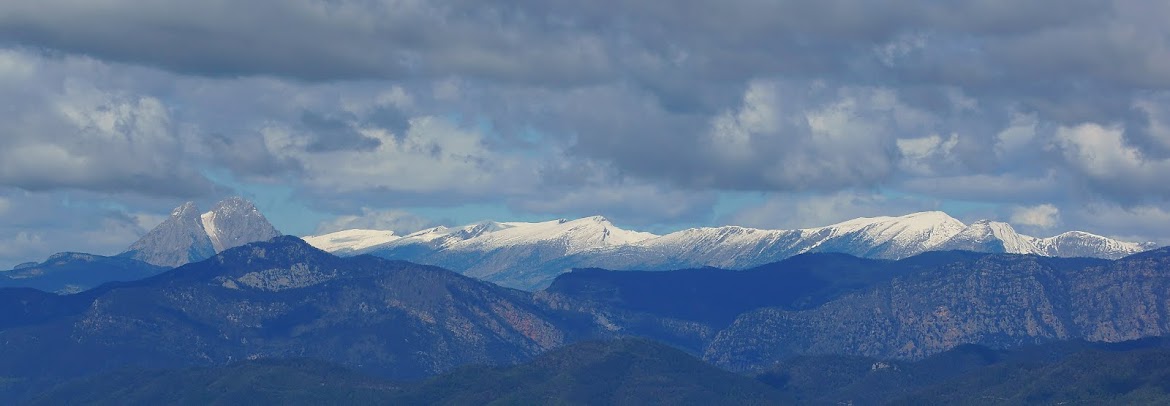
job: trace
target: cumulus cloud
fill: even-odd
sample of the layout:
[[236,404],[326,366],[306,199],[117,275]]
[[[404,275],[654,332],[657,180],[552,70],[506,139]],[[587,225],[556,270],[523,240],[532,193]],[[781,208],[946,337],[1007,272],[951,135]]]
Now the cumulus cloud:
[[[72,189],[111,192],[127,192],[184,197],[198,196],[211,192],[212,184],[185,163],[183,141],[173,125],[170,112],[159,98],[99,87],[96,83],[74,79],[72,74],[92,67],[93,61],[71,58],[61,61],[48,61],[22,52],[5,52],[0,58],[8,61],[5,71],[11,75],[0,75],[0,88],[5,91],[7,109],[0,111],[0,117],[6,124],[0,143],[0,184],[33,191]],[[35,72],[28,72],[13,65],[36,66]]]
[[931,175],[935,172],[934,167],[938,161],[954,160],[952,154],[960,138],[955,133],[945,139],[936,134],[925,137],[896,139],[896,144],[902,156],[902,164],[904,169],[909,172],[922,175]]
[[[920,130],[932,120],[928,114],[901,103],[890,89],[842,87],[830,90],[820,85],[805,86],[771,81],[757,81],[749,85],[738,108],[718,115],[712,122],[709,134],[709,144],[717,151],[714,171],[729,171],[725,176],[752,182],[745,188],[771,190],[833,190],[846,187],[881,183],[896,170],[897,133]],[[722,185],[735,182],[715,180]]]
[[1057,129],[1054,140],[1071,167],[1080,172],[1093,187],[1113,194],[1125,200],[1138,200],[1150,196],[1170,197],[1170,186],[1164,180],[1165,174],[1170,173],[1170,159],[1148,158],[1139,150],[1126,142],[1124,135],[1124,128],[1117,126],[1106,127],[1095,123],[1087,123],[1072,127],[1062,127]]
[[320,223],[315,233],[322,234],[351,229],[391,230],[402,236],[437,224],[431,220],[406,211],[393,209],[387,210],[380,210],[364,207],[359,215],[345,215]]
[[1037,137],[1037,118],[1033,115],[1027,115],[1016,113],[1013,116],[1009,126],[996,134],[995,141],[995,152],[1000,159],[1024,159],[1023,154],[1035,149],[1030,147],[1034,147],[1034,143]]
[[1051,228],[1057,226],[1060,221],[1060,210],[1055,206],[1051,204],[1043,204],[1034,206],[1023,206],[1014,208],[1010,216],[1010,222],[1015,225],[1028,226],[1042,228]]
[[534,168],[525,168],[523,162],[511,156],[485,149],[483,135],[474,128],[464,128],[442,117],[424,116],[411,119],[409,130],[400,137],[383,128],[369,127],[354,130],[364,137],[377,141],[377,146],[364,150],[346,150],[314,151],[315,136],[282,126],[276,126],[264,129],[263,134],[268,148],[279,156],[295,159],[305,170],[306,181],[309,186],[342,193],[375,190],[408,193],[437,193],[477,195],[492,193],[507,193],[509,187],[529,186],[523,182],[534,177]]

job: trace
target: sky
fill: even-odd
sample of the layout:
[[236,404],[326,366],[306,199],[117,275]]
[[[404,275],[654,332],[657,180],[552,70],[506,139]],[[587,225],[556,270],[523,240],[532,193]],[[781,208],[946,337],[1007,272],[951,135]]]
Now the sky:
[[412,231],[428,226],[485,220],[536,220],[604,215],[623,228],[667,232],[687,227],[731,224],[767,228],[810,227],[858,217],[942,210],[966,222],[984,218],[1010,222],[1021,231],[1043,237],[1075,229],[1131,240],[1170,243],[1170,27],[1170,2],[1113,0],[835,0],[809,1],[319,0],[185,1],[175,0],[20,0],[0,2],[0,269],[64,250],[114,255],[187,200],[208,208],[221,197],[240,195],[254,200],[279,230],[296,236],[356,227]]

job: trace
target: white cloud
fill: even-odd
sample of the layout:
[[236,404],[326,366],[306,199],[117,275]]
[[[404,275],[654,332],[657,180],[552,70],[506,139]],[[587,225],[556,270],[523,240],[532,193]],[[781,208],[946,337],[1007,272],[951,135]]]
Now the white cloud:
[[1002,159],[1012,157],[1017,157],[1028,150],[1030,147],[1034,147],[1033,143],[1036,137],[1036,133],[1038,121],[1035,115],[1015,114],[1012,119],[1008,127],[998,133],[995,140],[995,149],[997,156]]
[[403,210],[379,210],[368,208],[361,208],[361,215],[345,215],[320,223],[315,233],[322,234],[351,229],[391,230],[400,235],[404,235],[435,225],[433,221]]
[[507,194],[527,187],[534,183],[535,171],[529,163],[516,157],[491,151],[486,148],[484,135],[477,130],[460,127],[445,118],[433,116],[411,118],[408,131],[400,137],[383,128],[368,127],[358,130],[365,136],[380,141],[378,148],[362,151],[344,150],[315,153],[307,152],[309,138],[284,126],[274,125],[262,130],[268,148],[280,156],[297,160],[305,170],[307,183],[315,188],[342,193],[355,192],[384,191],[414,193],[438,193],[472,195]]
[[1087,123],[1072,127],[1061,127],[1056,130],[1055,141],[1069,165],[1093,181],[1096,188],[1107,193],[1114,193],[1121,198],[1139,200],[1144,197],[1170,195],[1170,182],[1165,181],[1166,174],[1170,172],[1170,160],[1147,157],[1137,148],[1127,143],[1124,134],[1124,128],[1117,126],[1105,127],[1095,123]]
[[[0,140],[0,185],[13,186],[28,190],[76,189],[109,192],[133,192],[150,195],[193,196],[209,192],[211,184],[196,172],[185,157],[182,141],[175,130],[170,111],[158,97],[124,90],[102,80],[110,66],[83,57],[45,58],[31,53],[3,51],[0,64],[0,92],[6,99],[0,102],[8,107],[0,110],[0,121],[6,122],[4,133]],[[35,72],[26,77],[13,77],[9,72],[12,66],[35,66]]]
[[1057,226],[1060,222],[1060,210],[1055,206],[1051,204],[1042,204],[1034,206],[1020,206],[1013,208],[1009,221],[1014,225],[1018,225],[1045,228],[1051,228]]
[[1106,127],[1093,123],[1087,123],[1073,127],[1061,127],[1057,130],[1056,139],[1066,158],[1075,166],[1087,174],[1095,177],[1104,178],[1115,176],[1121,173],[1134,171],[1142,166],[1142,160],[1136,149],[1126,145],[1123,137],[1124,129],[1118,126]]
[[954,163],[952,153],[959,141],[959,136],[955,133],[944,139],[937,134],[931,136],[916,138],[902,138],[896,140],[896,144],[902,156],[902,168],[908,172],[920,175],[931,175],[935,173],[935,166],[947,162]]
[[711,140],[717,150],[730,159],[746,159],[754,156],[756,152],[753,148],[753,142],[756,137],[773,136],[781,130],[780,117],[777,89],[772,83],[757,81],[750,84],[744,94],[741,107],[736,112],[728,111],[718,116],[712,121]]

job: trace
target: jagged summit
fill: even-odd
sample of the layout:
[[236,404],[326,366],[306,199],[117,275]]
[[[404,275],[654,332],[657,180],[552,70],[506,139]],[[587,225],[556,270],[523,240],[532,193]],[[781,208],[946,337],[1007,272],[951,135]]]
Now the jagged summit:
[[201,222],[216,251],[221,252],[225,249],[256,241],[265,241],[281,235],[267,220],[251,202],[238,197],[232,197],[219,202],[211,211],[201,215]]
[[281,235],[255,207],[251,202],[239,197],[231,197],[218,202],[210,212],[201,213],[195,202],[187,202],[174,209],[170,217],[136,242],[122,255],[159,266],[174,267],[208,258],[226,249],[255,241],[265,241]]
[[121,255],[159,266],[174,267],[212,257],[217,251],[204,229],[198,208],[194,202],[187,202],[173,210],[171,216],[134,243]]

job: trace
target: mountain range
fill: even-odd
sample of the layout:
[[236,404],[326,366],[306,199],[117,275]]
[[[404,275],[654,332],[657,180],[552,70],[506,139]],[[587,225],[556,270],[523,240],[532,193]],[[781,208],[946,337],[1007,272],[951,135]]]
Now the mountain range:
[[548,286],[557,275],[576,268],[662,270],[710,266],[731,269],[744,269],[777,261],[802,253],[831,252],[878,259],[902,259],[928,251],[961,250],[978,252],[1028,254],[1056,257],[1089,257],[1115,259],[1153,248],[1154,244],[1124,242],[1081,231],[1072,231],[1044,239],[1018,234],[1010,224],[983,220],[967,225],[942,212],[930,211],[895,217],[860,218],[823,227],[791,230],[766,230],[733,226],[689,229],[663,235],[623,230],[601,216],[535,223],[513,222],[482,222],[460,227],[436,227],[401,236],[389,231],[369,230],[347,230],[304,238],[310,244],[339,255],[367,254],[440,266],[505,286],[527,290],[537,290]]
[[[598,368],[617,368],[623,376],[665,378],[661,363],[638,364],[641,354],[656,354],[703,377],[709,372],[656,347],[629,343],[577,370],[572,362],[589,360],[580,350],[556,350],[583,341],[636,337],[659,341],[724,370],[744,374],[773,374],[772,386],[800,399],[810,392],[791,386],[791,371],[807,359],[853,371],[854,362],[910,368],[970,343],[997,350],[1060,341],[1114,342],[1170,335],[1170,248],[1152,249],[1076,231],[1045,239],[1019,235],[1007,224],[982,221],[967,225],[939,212],[855,220],[818,229],[762,230],[733,227],[687,230],[661,236],[619,229],[602,217],[532,223],[480,223],[458,228],[435,227],[399,237],[387,231],[352,231],[305,239],[287,236],[248,242],[278,234],[250,202],[230,198],[206,213],[187,203],[124,254],[111,257],[66,252],[0,275],[0,404],[26,399],[70,379],[108,375],[120,369],[216,368],[262,359],[314,359],[398,382],[442,375],[418,391],[391,391],[402,399],[458,403],[476,396],[520,401],[549,397],[550,390],[595,391],[610,383],[573,381]],[[1124,385],[1126,399],[1163,399],[1148,384]],[[677,383],[698,392],[653,393],[654,398],[672,399],[680,393],[707,393],[683,375]],[[512,389],[482,385],[480,378],[513,384]],[[145,262],[189,261],[174,269]],[[522,287],[548,286],[538,292],[514,289],[491,281]],[[774,393],[750,392],[754,399],[773,399]],[[995,390],[1017,390],[1011,383],[996,383]],[[910,402],[946,397],[943,391]],[[959,393],[982,393],[960,384]],[[724,375],[732,387],[747,388]],[[1054,374],[1073,367],[1057,364]],[[470,392],[446,392],[454,386]]]
[[127,365],[158,368],[216,364],[258,358],[307,357],[328,360],[394,378],[421,378],[471,363],[514,363],[569,342],[593,335],[586,315],[549,309],[534,302],[529,293],[504,288],[434,267],[370,257],[340,258],[318,250],[296,238],[287,236],[226,250],[212,258],[138,281],[109,283],[75,295],[59,296],[28,289],[0,289],[0,374],[0,381],[15,380],[26,383],[19,390]]
[[440,268],[365,255],[343,258],[323,252],[292,236],[228,249],[211,258],[137,281],[109,283],[77,294],[60,296],[29,289],[0,289],[0,401],[24,398],[66,380],[126,368],[175,368],[224,365],[243,360],[269,358],[314,358],[388,378],[416,379],[452,371],[469,364],[511,365],[574,342],[634,336],[668,343],[727,371],[762,372],[792,357],[834,355],[903,360],[922,360],[969,342],[999,349],[1061,340],[1120,341],[1170,334],[1170,249],[1153,250],[1116,260],[952,251],[924,253],[900,260],[869,259],[834,253],[808,253],[740,272],[713,268],[655,272],[582,270],[560,275],[547,290],[534,293],[505,288]]

